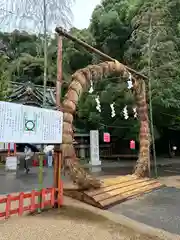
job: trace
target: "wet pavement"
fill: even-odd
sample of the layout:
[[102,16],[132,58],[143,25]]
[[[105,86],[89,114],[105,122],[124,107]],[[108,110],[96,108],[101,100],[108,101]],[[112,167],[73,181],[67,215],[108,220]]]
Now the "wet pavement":
[[[0,182],[1,180],[0,189],[0,194],[4,194],[17,192],[24,191],[29,191],[33,189],[37,189],[39,188],[38,181],[38,168],[31,168],[29,174],[24,173],[24,171],[22,170],[17,171],[17,173],[16,174],[12,173],[7,173],[1,169],[0,172]],[[43,173],[43,187],[51,187],[53,184],[53,173],[52,169],[44,168]]]
[[179,205],[180,201],[180,190],[172,187],[168,187],[161,189],[151,192],[153,193],[146,194],[141,197],[136,198],[117,205],[108,210],[117,214],[121,214],[134,220],[138,221],[156,228],[159,228],[172,233],[176,234],[180,234],[180,209]]
[[[29,174],[25,174],[23,170],[18,170],[16,174],[9,173],[5,172],[4,168],[0,168],[0,194],[13,193],[11,192],[28,191],[34,189],[38,189],[38,172],[39,168],[37,167],[32,167]],[[111,176],[131,174],[133,168],[131,167],[102,167],[100,172],[93,172],[92,174],[99,177],[102,176],[106,176],[111,175]],[[180,164],[175,164],[175,165],[167,167],[159,167],[158,170],[158,176],[167,176],[180,175]],[[43,187],[51,187],[53,184],[53,169],[51,168],[44,167],[43,170]],[[151,175],[154,176],[154,170],[152,167]],[[70,180],[66,177],[67,178],[63,178],[64,181],[68,181]],[[90,169],[86,171],[91,171],[91,169]]]

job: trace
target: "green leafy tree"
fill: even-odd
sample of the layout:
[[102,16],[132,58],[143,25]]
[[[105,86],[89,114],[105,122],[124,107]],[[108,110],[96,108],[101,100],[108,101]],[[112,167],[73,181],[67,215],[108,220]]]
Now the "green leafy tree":
[[159,130],[164,127],[171,126],[172,119],[167,118],[165,119],[163,113],[173,113],[179,114],[180,106],[179,98],[177,97],[180,93],[179,80],[180,73],[179,68],[180,51],[179,44],[179,34],[178,27],[180,19],[179,15],[177,13],[177,9],[180,9],[180,5],[178,1],[171,2],[164,0],[159,1],[153,0],[155,1],[144,1],[144,3],[140,5],[139,14],[133,16],[132,23],[133,31],[128,42],[128,49],[125,55],[126,61],[132,66],[147,75],[151,74],[152,92],[152,96],[153,112],[155,123]]
[[96,47],[106,53],[119,60],[122,60],[123,54],[124,54],[125,44],[129,37],[131,33],[131,27],[129,23],[126,19],[126,8],[125,10],[126,3],[125,1],[109,0],[105,0],[103,1],[102,1],[101,5],[97,6],[93,12],[90,26],[90,30],[92,33],[95,39],[96,43]]

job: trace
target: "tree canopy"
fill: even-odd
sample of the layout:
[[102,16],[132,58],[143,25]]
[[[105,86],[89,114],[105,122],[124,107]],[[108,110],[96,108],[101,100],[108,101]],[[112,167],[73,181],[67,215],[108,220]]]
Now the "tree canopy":
[[[180,112],[180,72],[179,68],[180,58],[180,4],[178,0],[171,1],[165,0],[102,0],[101,4],[94,9],[89,27],[81,30],[74,28],[69,30],[72,35],[77,37],[129,66],[134,68],[148,76],[151,82],[152,88],[152,97],[154,124],[156,136],[157,137],[163,134],[164,129],[180,129],[180,125],[178,116]],[[79,102],[75,120],[76,127],[85,131],[92,129],[99,129],[103,131],[108,131],[119,138],[128,139],[133,138],[138,140],[138,121],[133,116],[133,107],[135,107],[135,102],[132,93],[128,90],[125,82],[117,76],[109,76],[93,84],[94,92],[85,92]],[[0,87],[1,91],[0,98],[6,95],[7,83],[10,81],[20,82],[31,81],[37,84],[43,84],[43,61],[42,35],[34,35],[16,30],[10,33],[0,32]],[[75,43],[67,39],[63,39],[63,95],[71,79],[71,74],[77,70],[91,64],[102,61],[100,57],[87,51]],[[48,43],[48,85],[55,86],[57,67],[57,37],[49,36]],[[124,119],[122,110],[126,104],[130,115],[129,120]],[[99,96],[101,104],[101,112],[96,111],[96,103],[95,98]],[[112,118],[110,105],[114,102],[116,116]]]

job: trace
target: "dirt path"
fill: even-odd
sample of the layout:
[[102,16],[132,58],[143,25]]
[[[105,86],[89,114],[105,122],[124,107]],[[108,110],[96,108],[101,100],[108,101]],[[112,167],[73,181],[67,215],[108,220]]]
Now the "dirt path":
[[97,240],[151,240],[160,240],[159,238],[142,235],[118,224],[116,224],[105,218],[103,216],[97,215],[85,209],[78,208],[68,206],[63,208],[59,210],[50,210],[39,215],[31,216],[18,217],[14,217],[4,222],[0,222],[0,240],[54,240]]
[[180,176],[178,175],[174,176],[159,177],[158,179],[161,183],[167,185],[165,186],[180,188]]

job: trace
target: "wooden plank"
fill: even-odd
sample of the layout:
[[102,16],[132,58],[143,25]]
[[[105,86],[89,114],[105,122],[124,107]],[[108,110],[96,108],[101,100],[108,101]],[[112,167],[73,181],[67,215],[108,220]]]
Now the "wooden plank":
[[69,183],[64,183],[64,189],[67,190],[79,190],[79,187],[76,185],[72,183],[67,182]]
[[95,200],[86,195],[83,196],[83,201],[86,203],[99,208],[102,208],[100,204],[98,203],[100,202],[93,201]]
[[126,200],[130,200],[130,199],[138,197],[144,195],[142,194],[146,194],[158,189],[163,188],[161,187],[165,187],[165,185],[159,185],[161,186],[153,187],[153,190],[152,188],[146,191],[143,191],[136,194],[134,194],[126,199]]
[[145,186],[154,184],[157,182],[155,181],[146,181],[144,182],[144,181],[133,185],[125,186],[124,187],[113,190],[100,195],[97,195],[93,197],[95,201],[101,201],[105,199],[110,198],[114,196],[121,195],[126,193],[130,191],[133,191],[134,189],[138,189]]
[[131,181],[132,179],[131,180],[127,179],[122,179],[120,180],[119,180],[113,183],[105,185],[101,185],[101,188],[96,190],[96,189],[85,191],[85,193],[89,195],[90,196],[91,196],[101,193],[103,190],[104,192],[106,188],[111,187],[111,188],[114,187],[116,188],[117,184],[120,184]]
[[137,184],[146,181],[143,179],[136,179],[134,180],[127,180],[119,183],[115,185],[113,185],[106,187],[101,188],[97,190],[94,190],[90,192],[86,191],[85,194],[87,194],[87,195],[92,197],[103,193],[111,191],[117,189],[129,186],[135,185]]
[[83,197],[84,193],[80,191],[76,190],[67,190],[69,191],[65,190],[64,189],[64,194],[65,196],[69,196],[76,199],[81,200],[83,200]]
[[137,189],[133,191],[126,194],[118,195],[115,196],[111,198],[107,199],[104,200],[99,203],[102,205],[102,209],[103,208],[116,204],[123,202],[136,197],[144,194],[148,192],[150,192],[161,187],[158,183],[152,187],[150,185],[149,187],[145,186],[141,189]]
[[103,207],[119,202],[141,193],[144,193],[150,190],[156,189],[161,186],[163,186],[160,183],[156,182],[155,184],[147,186],[145,186],[140,189],[136,189],[131,192],[126,193],[124,194],[122,193],[121,195],[117,195],[111,198],[109,198],[99,202],[101,205]]
[[128,175],[124,176],[120,176],[112,178],[106,179],[102,182],[102,185],[100,189],[89,190],[84,192],[74,186],[70,185],[66,186],[64,191],[65,195],[72,197],[81,201],[83,201],[91,205],[95,206],[99,208],[104,208],[110,205],[112,205],[118,202],[121,202],[140,195],[158,188],[162,187],[162,184],[161,184],[155,180],[154,180],[147,178],[138,178],[135,176],[131,175]]
[[143,191],[136,194],[134,194],[128,197],[118,201],[114,202],[111,204],[104,206],[99,207],[102,209],[108,209],[108,208],[117,204],[119,204],[132,199],[139,197],[143,195],[151,192],[155,190],[157,190],[165,186],[162,185],[160,186],[154,187],[152,190],[152,188],[146,191]]
[[130,175],[126,175],[126,176],[115,177],[115,178],[104,179],[102,184],[104,187],[107,186],[114,184],[116,184],[120,182],[121,181],[128,180],[137,179],[137,177],[135,176]]
[[107,178],[103,180],[103,183],[105,186],[110,185],[122,180],[129,179],[127,176],[121,176],[119,177],[120,176],[112,178]]

